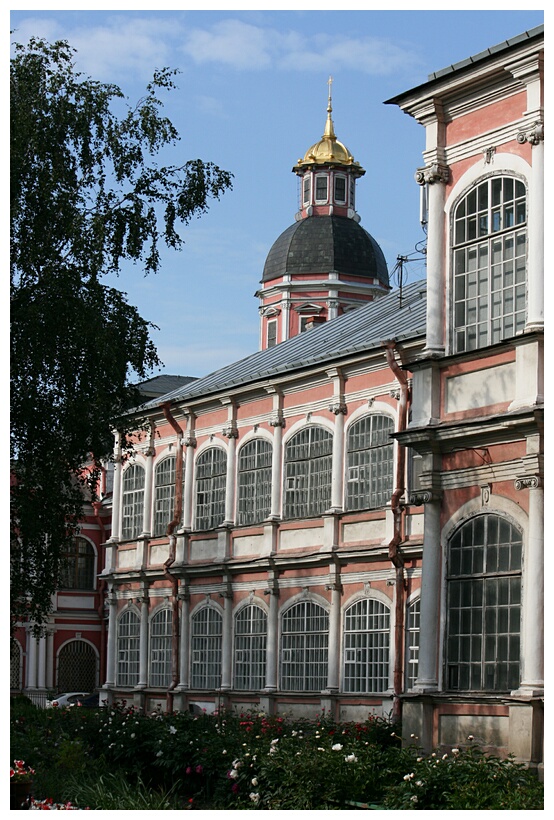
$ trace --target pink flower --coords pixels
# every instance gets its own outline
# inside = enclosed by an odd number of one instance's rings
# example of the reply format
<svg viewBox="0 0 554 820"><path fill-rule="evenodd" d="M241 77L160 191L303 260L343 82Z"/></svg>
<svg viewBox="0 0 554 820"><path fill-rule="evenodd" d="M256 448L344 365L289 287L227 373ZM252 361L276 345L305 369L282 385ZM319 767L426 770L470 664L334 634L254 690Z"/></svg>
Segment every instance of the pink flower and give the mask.
<svg viewBox="0 0 554 820"><path fill-rule="evenodd" d="M201 774L203 770L202 765L200 765L200 764L196 766L196 773Z"/></svg>

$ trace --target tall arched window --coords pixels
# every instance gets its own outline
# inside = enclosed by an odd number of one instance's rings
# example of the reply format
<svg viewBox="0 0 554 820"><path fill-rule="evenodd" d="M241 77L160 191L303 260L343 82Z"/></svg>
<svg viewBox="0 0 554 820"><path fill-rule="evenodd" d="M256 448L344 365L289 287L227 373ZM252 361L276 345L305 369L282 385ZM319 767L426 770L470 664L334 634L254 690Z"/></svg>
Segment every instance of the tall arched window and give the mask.
<svg viewBox="0 0 554 820"><path fill-rule="evenodd" d="M176 460L175 456L170 456L165 458L157 464L155 469L154 514L153 535L157 537L165 535L168 524L172 521L174 513L175 491L175 470Z"/></svg>
<svg viewBox="0 0 554 820"><path fill-rule="evenodd" d="M234 685L237 690L261 690L265 685L267 625L267 615L259 606L252 604L241 609L235 617L235 654Z"/></svg>
<svg viewBox="0 0 554 820"><path fill-rule="evenodd" d="M328 645L329 617L327 611L320 605L311 601L301 601L286 610L282 618L281 641L281 690L286 691L320 691L326 687L328 670Z"/></svg>
<svg viewBox="0 0 554 820"><path fill-rule="evenodd" d="M117 684L121 686L134 686L138 684L139 678L140 634L140 620L138 614L131 609L127 609L118 620L117 629Z"/></svg>
<svg viewBox="0 0 554 820"><path fill-rule="evenodd" d="M446 650L447 688L453 690L494 691L509 691L519 687L521 595L522 537L516 526L500 516L490 513L477 516L464 523L452 536L448 545L447 584L447 637Z"/></svg>
<svg viewBox="0 0 554 820"><path fill-rule="evenodd" d="M366 598L358 601L346 610L344 616L344 692L355 692L376 693L387 691L389 683L390 617L390 609L379 600Z"/></svg>
<svg viewBox="0 0 554 820"><path fill-rule="evenodd" d="M130 539L138 537L142 531L143 525L144 490L145 482L145 472L142 466L136 464L128 466L123 475L123 482L122 527L122 539Z"/></svg>
<svg viewBox="0 0 554 820"><path fill-rule="evenodd" d="M390 435L394 429L393 421L389 417L381 415L366 415L351 425L348 432L347 457L348 461L347 476L347 510L372 509L385 505L391 498L393 487L393 443Z"/></svg>
<svg viewBox="0 0 554 820"><path fill-rule="evenodd" d="M151 687L167 687L171 684L172 661L172 610L166 607L159 610L152 618L150 622L150 672L149 679Z"/></svg>
<svg viewBox="0 0 554 820"><path fill-rule="evenodd" d="M312 426L301 429L287 443L285 449L285 491L284 518L292 519L320 515L329 508L331 501L332 453L333 435L322 427Z"/></svg>
<svg viewBox="0 0 554 820"><path fill-rule="evenodd" d="M203 452L198 458L196 468L196 508L195 529L200 530L206 530L215 528L221 525L225 518L225 500L227 459L225 451L221 448L213 447Z"/></svg>
<svg viewBox="0 0 554 820"><path fill-rule="evenodd" d="M193 615L191 619L191 687L201 689L217 689L221 684L222 638L222 617L218 610L211 606L205 606Z"/></svg>
<svg viewBox="0 0 554 820"><path fill-rule="evenodd" d="M241 447L238 457L238 508L237 523L241 525L261 522L269 516L271 509L272 449L272 444L264 439L254 439Z"/></svg>
<svg viewBox="0 0 554 820"><path fill-rule="evenodd" d="M91 543L83 537L74 537L62 555L62 569L59 584L61 588L80 590L93 590L95 586L95 552Z"/></svg>
<svg viewBox="0 0 554 820"><path fill-rule="evenodd" d="M453 240L453 352L469 351L502 341L513 336L524 329L526 317L526 247L527 243L526 214L526 191L524 183L512 176L492 176L472 188L459 203L454 211Z"/></svg>

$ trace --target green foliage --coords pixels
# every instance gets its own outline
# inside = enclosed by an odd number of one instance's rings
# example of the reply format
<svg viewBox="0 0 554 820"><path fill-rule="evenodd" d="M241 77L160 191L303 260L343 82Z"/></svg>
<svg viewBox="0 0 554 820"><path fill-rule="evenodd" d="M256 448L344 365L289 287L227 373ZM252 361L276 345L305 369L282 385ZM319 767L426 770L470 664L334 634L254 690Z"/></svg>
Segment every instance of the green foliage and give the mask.
<svg viewBox="0 0 554 820"><path fill-rule="evenodd" d="M160 268L159 244L178 249L183 244L178 229L207 210L209 197L217 199L231 186L231 175L212 164L193 159L183 165L163 165L154 158L175 146L179 138L172 122L161 114L160 93L173 89L173 72L167 69L156 72L141 101L130 107L118 86L97 82L76 72L73 62L74 53L67 43L32 39L27 46L16 44L11 66L11 176L10 181L11 293L12 621L29 620L41 625L51 606L51 596L59 579L61 553L78 528L82 514L83 492L93 494L100 460L110 453L112 446L111 424L138 400L130 379L143 378L159 363L150 334L152 326L126 301L126 295L102 282L102 277L129 262L140 264L147 274Z"/></svg>
<svg viewBox="0 0 554 820"><path fill-rule="evenodd" d="M384 804L386 809L423 810L520 810L527 809L538 810L543 808L543 788L534 774L521 764L516 764L512 758L504 759L484 754L476 744L464 749L455 749L449 754L434 753L429 756L416 756L408 767L401 780L387 792Z"/></svg>
<svg viewBox="0 0 554 820"><path fill-rule="evenodd" d="M145 784L140 777L135 781L129 779L124 772L119 771L114 773L109 773L83 778L70 777L64 789L65 794L71 795L71 800L80 806L86 806L92 810L176 810L184 807L182 802L176 795L177 783L170 790L154 790Z"/></svg>
<svg viewBox="0 0 554 820"><path fill-rule="evenodd" d="M148 715L120 706L92 710L80 708L37 710L30 716L29 707L16 705L12 714L12 758L22 758L36 770L34 796L99 808L199 808L217 810L349 810L357 803L388 810L542 809L542 786L533 773L515 762L483 754L476 745L453 753L424 756L414 747L402 748L399 727L371 715L365 722L338 724L324 717L314 721L288 719L257 714L230 714L194 716L186 712Z"/></svg>

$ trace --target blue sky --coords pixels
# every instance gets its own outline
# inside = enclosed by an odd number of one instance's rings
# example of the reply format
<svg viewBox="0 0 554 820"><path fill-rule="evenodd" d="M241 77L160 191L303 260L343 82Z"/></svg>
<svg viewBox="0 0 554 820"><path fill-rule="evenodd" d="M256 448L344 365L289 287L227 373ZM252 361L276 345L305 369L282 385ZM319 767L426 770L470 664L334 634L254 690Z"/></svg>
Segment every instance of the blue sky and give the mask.
<svg viewBox="0 0 554 820"><path fill-rule="evenodd" d="M20 43L32 36L68 40L77 50L77 68L96 79L117 83L133 103L139 98L154 69L169 65L179 69L178 90L164 96L165 111L182 135L171 159L176 163L199 157L214 162L234 174L234 189L186 228L183 252L164 252L161 273L145 278L139 269L126 269L117 281L144 317L160 327L152 334L167 373L201 376L258 349L258 301L254 297L271 244L293 221L297 206L297 179L290 168L323 133L327 101L327 78L333 76L333 116L336 134L367 171L358 184L358 211L363 225L381 245L391 271L399 254L409 255L424 237L419 224L419 194L413 173L422 162L424 130L396 107L382 102L426 80L429 74L543 23L543 12L527 2L528 11L510 11L508 3L496 10L362 10L224 10L180 10L167 4L155 11L118 5L119 10L55 10L20 10L12 3L10 27ZM410 281L426 276L423 262L414 262L408 269Z"/></svg>

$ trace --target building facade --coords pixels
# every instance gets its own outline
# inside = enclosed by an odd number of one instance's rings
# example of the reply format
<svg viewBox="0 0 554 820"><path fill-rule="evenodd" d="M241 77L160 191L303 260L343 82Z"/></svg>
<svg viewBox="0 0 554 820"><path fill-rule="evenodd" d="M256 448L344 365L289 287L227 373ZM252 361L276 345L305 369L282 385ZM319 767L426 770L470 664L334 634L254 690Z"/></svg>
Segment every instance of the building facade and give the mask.
<svg viewBox="0 0 554 820"><path fill-rule="evenodd" d="M543 223L543 33L541 27L431 76L427 83L391 100L425 127L424 166L415 173L428 209L427 283L428 287L426 348L420 357L407 363L413 375L412 417L407 430L396 437L421 457L419 487L410 500L425 507L419 669L414 692L403 697L404 728L422 737L425 747L456 745L471 733L486 746L535 762L541 759L543 694L544 543L543 538Z"/></svg>
<svg viewBox="0 0 554 820"><path fill-rule="evenodd" d="M56 685L62 663L44 661L64 649L61 621L71 623L73 639L95 646L98 682L108 699L123 699L145 709L252 709L306 716L327 712L339 720L365 719L369 714L402 716L404 736L416 735L424 748L463 746L471 734L487 748L539 766L542 757L543 625L543 34L539 28L432 75L426 83L389 100L425 126L424 165L416 171L427 230L427 280L391 292L383 255L374 239L362 228L355 207L355 188L365 172L335 135L330 95L324 134L292 169L301 179L301 203L294 223L278 238L268 254L260 289L260 350L248 358L147 401L137 412L134 457L127 458L117 435L112 484L83 524L82 535L94 551L94 589L57 594L54 635L25 648L25 688Z"/></svg>

